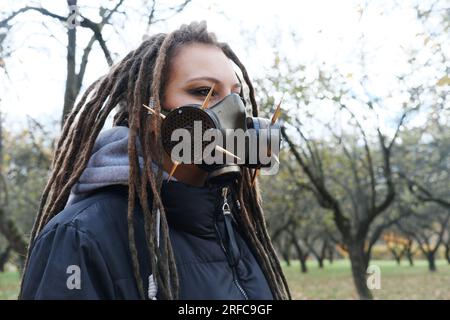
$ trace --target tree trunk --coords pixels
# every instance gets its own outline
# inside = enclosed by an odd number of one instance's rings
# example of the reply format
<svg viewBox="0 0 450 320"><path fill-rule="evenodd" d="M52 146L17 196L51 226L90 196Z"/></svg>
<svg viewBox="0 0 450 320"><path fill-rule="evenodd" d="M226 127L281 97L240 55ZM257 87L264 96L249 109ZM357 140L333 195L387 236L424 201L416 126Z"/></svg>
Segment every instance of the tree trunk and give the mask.
<svg viewBox="0 0 450 320"><path fill-rule="evenodd" d="M401 265L401 261L402 255L396 252L395 249L392 249L390 250L397 264L397 265Z"/></svg>
<svg viewBox="0 0 450 320"><path fill-rule="evenodd" d="M361 300L367 300L374 299L370 290L367 286L366 279L366 274L367 266L366 268L367 260L366 256L364 252L364 243L350 243L348 247L349 256L351 264L353 279L358 294Z"/></svg>
<svg viewBox="0 0 450 320"><path fill-rule="evenodd" d="M4 272L4 268L9 258L12 248L11 246L8 246L4 252L0 254L0 272Z"/></svg>
<svg viewBox="0 0 450 320"><path fill-rule="evenodd" d="M414 255L412 249L412 240L409 240L407 245L405 249L405 253L410 265L410 266L414 266L413 255Z"/></svg>
<svg viewBox="0 0 450 320"><path fill-rule="evenodd" d="M323 262L323 258L319 257L318 259L317 257L318 267L321 269L323 269L324 265Z"/></svg>
<svg viewBox="0 0 450 320"><path fill-rule="evenodd" d="M299 261L300 259L301 272L303 273L307 273L308 271L308 270L306 262L307 259L307 255L302 255L304 256L300 256Z"/></svg>
<svg viewBox="0 0 450 320"><path fill-rule="evenodd" d="M434 272L437 270L435 262L435 252L427 252L426 256L428 263L429 271Z"/></svg>
<svg viewBox="0 0 450 320"><path fill-rule="evenodd" d="M6 217L4 210L0 207L0 233L7 239L9 246L11 246L14 251L21 255L25 256L27 252L27 243L23 235L13 220Z"/></svg>
<svg viewBox="0 0 450 320"><path fill-rule="evenodd" d="M410 267L411 266L414 266L413 256L412 252L408 251L407 254L407 258L409 262Z"/></svg>
<svg viewBox="0 0 450 320"><path fill-rule="evenodd" d="M291 233L292 240L292 244L293 244L295 249L297 253L297 256L300 261L301 271L303 273L307 273L308 270L307 269L306 261L308 256L308 253L304 253L304 252L301 247L295 234L293 233Z"/></svg>
<svg viewBox="0 0 450 320"><path fill-rule="evenodd" d="M448 243L446 243L445 246L445 257L449 265L450 263L450 242Z"/></svg>
<svg viewBox="0 0 450 320"><path fill-rule="evenodd" d="M334 260L334 250L332 246L329 246L328 249L328 260L330 264L333 264Z"/></svg>
<svg viewBox="0 0 450 320"><path fill-rule="evenodd" d="M289 267L291 266L289 253L289 249L288 247L282 250L281 251L282 256L285 261L287 266Z"/></svg>
<svg viewBox="0 0 450 320"><path fill-rule="evenodd" d="M324 265L324 263L323 262L326 256L328 245L328 241L325 240L322 245L322 247L320 253L320 254L317 260L318 260L318 264L320 269L323 269Z"/></svg>
<svg viewBox="0 0 450 320"><path fill-rule="evenodd" d="M65 90L63 111L62 116L61 123L61 127L63 126L67 115L69 114L73 107L78 93L77 90L77 76L75 68L76 68L76 26L73 26L67 29L68 42L67 47L67 70ZM76 1L74 1L74 5L76 5Z"/></svg>

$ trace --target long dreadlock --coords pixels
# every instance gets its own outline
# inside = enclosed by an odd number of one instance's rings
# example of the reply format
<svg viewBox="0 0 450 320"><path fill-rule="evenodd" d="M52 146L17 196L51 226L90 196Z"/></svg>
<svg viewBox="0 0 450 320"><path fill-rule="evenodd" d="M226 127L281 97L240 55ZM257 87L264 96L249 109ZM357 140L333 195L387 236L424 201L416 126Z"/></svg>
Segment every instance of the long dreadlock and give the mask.
<svg viewBox="0 0 450 320"><path fill-rule="evenodd" d="M178 299L179 284L174 255L170 242L167 220L160 193L162 185L162 164L155 174L151 167L152 160L161 165L163 152L152 153L150 147L155 140L157 150L163 150L160 135L160 124L161 100L168 75L169 64L177 48L189 43L201 43L214 45L222 49L225 55L238 66L248 87L253 116L259 115L253 87L245 67L227 44L217 42L215 35L207 31L206 22L193 22L167 34L157 34L143 41L140 46L111 68L110 72L90 85L66 119L53 158L51 175L44 189L35 222L32 230L28 255L37 236L50 219L64 209L72 187L79 179L89 161L94 143L108 116L115 107L119 108L113 119L113 126L122 125L129 127L128 150L130 164L128 190L129 190L127 215L129 244L132 260L134 275L141 298L145 300L144 287L144 279L140 276L133 221L134 217L134 209L138 200L144 214L146 242L150 255L150 265L162 299ZM290 293L278 259L267 232L258 183L253 188L251 182L252 173L250 169L242 168L242 177L238 182L238 199L240 203L242 214L237 217L241 228L249 240L268 282L275 299L291 299ZM148 115L142 105L150 100L150 96L154 101L155 116L150 116L150 126L148 122ZM157 247L157 215L159 210L160 217L161 237L162 247ZM141 170L138 160L137 138L141 146L144 163ZM149 183L153 197L152 204L148 203L148 187ZM29 264L27 256L24 272Z"/></svg>

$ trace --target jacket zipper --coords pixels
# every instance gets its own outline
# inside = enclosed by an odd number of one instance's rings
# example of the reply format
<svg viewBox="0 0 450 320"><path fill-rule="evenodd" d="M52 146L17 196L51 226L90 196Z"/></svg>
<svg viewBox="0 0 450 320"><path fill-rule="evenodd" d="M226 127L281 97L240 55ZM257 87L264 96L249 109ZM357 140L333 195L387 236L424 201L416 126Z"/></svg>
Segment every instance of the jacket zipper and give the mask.
<svg viewBox="0 0 450 320"><path fill-rule="evenodd" d="M246 292L241 285L238 279L237 272L237 264L236 257L239 253L235 240L232 227L232 217L230 207L227 200L228 187L222 187L222 193L223 201L221 209L224 217L225 227L229 242L228 243L229 250L226 249L224 243L222 235L218 227L217 223L215 223L215 228L223 251L224 251L228 261L233 273L233 281L236 286L246 300L248 300L248 296Z"/></svg>

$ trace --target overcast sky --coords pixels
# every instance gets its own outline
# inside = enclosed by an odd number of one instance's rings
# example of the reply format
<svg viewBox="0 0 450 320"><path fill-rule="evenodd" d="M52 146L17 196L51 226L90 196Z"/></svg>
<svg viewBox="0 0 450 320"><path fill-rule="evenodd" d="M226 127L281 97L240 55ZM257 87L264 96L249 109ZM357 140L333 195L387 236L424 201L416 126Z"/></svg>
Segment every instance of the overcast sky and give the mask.
<svg viewBox="0 0 450 320"><path fill-rule="evenodd" d="M149 33L172 30L181 24L194 20L207 20L209 28L217 34L220 40L228 42L243 60L253 78L262 76L273 61L274 53L279 52L293 61L313 66L323 63L330 66L337 65L343 74L352 74L357 79L362 72L370 74L370 90L372 95L381 97L389 95L389 91L399 85L395 76L408 70L406 50L419 46L421 40L416 36L420 29L410 5L395 6L393 1L371 1L368 9L362 14L360 1L343 0L337 1L330 0L296 1L279 0L275 1L249 0L208 1L194 0L186 10L168 22L152 26ZM9 45L15 49L13 55L5 60L8 76L0 68L0 109L7 114L7 121L12 123L28 114L38 119L52 118L59 119L63 102L65 78L65 52L66 35L64 25L34 12L21 17L13 31ZM127 0L136 7L136 12L129 10L127 23L114 30L110 27L105 30L109 47L118 59L140 44L146 25L137 12L141 1ZM107 71L108 67L98 46L91 56L83 88ZM67 15L66 1L43 0L39 2L46 8L61 15ZM7 12L25 5L38 3L34 1L14 1L2 0L1 12ZM80 44L78 55L91 35L87 30L79 28L77 36ZM83 14L95 20L97 11L84 7L92 2L78 0ZM360 55L362 49L367 53L365 70L361 70ZM116 21L120 25L123 20L119 16Z"/></svg>

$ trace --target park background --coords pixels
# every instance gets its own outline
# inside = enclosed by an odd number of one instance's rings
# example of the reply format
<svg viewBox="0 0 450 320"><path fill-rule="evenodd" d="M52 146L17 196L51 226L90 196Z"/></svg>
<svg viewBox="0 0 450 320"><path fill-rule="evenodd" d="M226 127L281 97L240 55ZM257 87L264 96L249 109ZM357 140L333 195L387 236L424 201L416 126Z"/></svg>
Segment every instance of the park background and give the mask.
<svg viewBox="0 0 450 320"><path fill-rule="evenodd" d="M146 35L158 32L168 32L181 24L196 20L205 20L221 41L227 41L245 64L254 83L262 115L269 117L283 96L281 122L283 139L279 173L274 176L261 175L259 179L269 231L287 276L294 299L450 299L450 165L449 42L450 3L444 0L376 1L292 1L110 0L93 1L59 0L28 1L1 0L0 5L0 299L16 299L21 268L31 228L50 168L52 153L60 131L62 120L89 84L108 71L109 67L138 45ZM78 12L76 28L68 28L75 22L69 6L76 6Z"/></svg>

